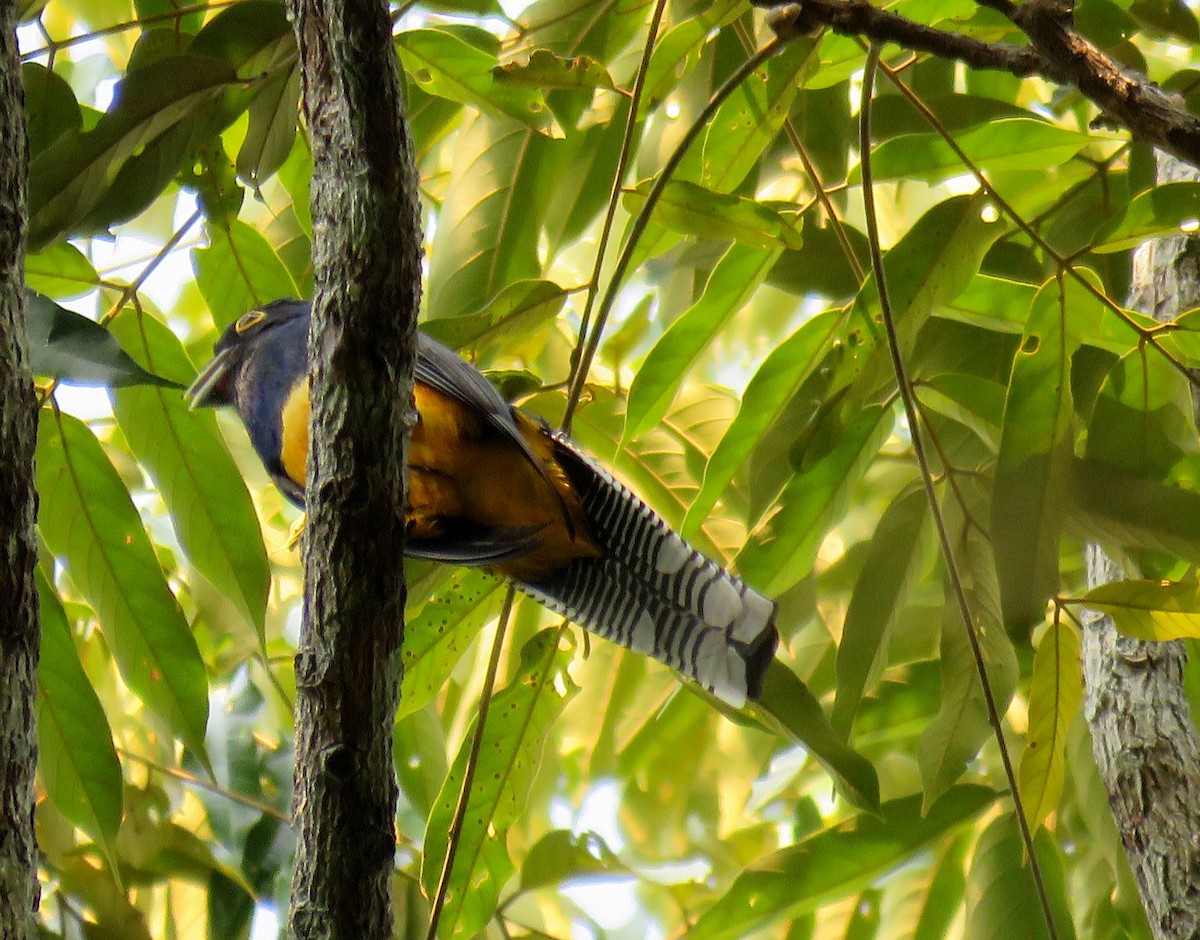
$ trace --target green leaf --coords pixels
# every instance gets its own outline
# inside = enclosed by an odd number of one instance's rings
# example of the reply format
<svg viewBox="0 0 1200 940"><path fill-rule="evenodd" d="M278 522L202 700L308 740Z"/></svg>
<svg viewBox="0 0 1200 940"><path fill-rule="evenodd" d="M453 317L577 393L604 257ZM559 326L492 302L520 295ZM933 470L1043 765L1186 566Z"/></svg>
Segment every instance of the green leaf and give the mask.
<svg viewBox="0 0 1200 940"><path fill-rule="evenodd" d="M576 833L562 829L549 831L530 848L521 867L519 891L524 892L562 884L573 880L585 878L592 880L608 875L629 876L630 871L617 857L600 836L592 832Z"/></svg>
<svg viewBox="0 0 1200 940"><path fill-rule="evenodd" d="M1200 564L1200 492L1141 478L1090 460L1074 460L1072 464L1067 509L1076 529L1112 548L1145 548L1174 554L1194 564Z"/></svg>
<svg viewBox="0 0 1200 940"><path fill-rule="evenodd" d="M118 86L112 109L89 131L65 134L31 160L29 196L29 246L36 251L77 228L121 182L138 182L128 177L123 181L117 176L125 164L183 121L198 121L184 130L202 140L222 125L217 108L236 77L226 62L211 58L188 55L168 58L127 74ZM174 164L160 181L164 184L174 175L184 152L177 149ZM104 226L105 220L93 218L89 227L92 232Z"/></svg>
<svg viewBox="0 0 1200 940"><path fill-rule="evenodd" d="M1089 423L1085 454L1087 459L1142 478L1172 481L1177 467L1186 474L1185 455L1196 455L1198 448L1188 379L1161 362L1148 360L1145 350L1136 349L1121 358L1108 374L1096 400Z"/></svg>
<svg viewBox="0 0 1200 940"><path fill-rule="evenodd" d="M433 242L426 289L431 320L477 312L506 287L516 281L540 277L542 272L537 250L537 227L522 223L523 218L537 215L537 207L550 181L540 176L549 142L520 125L492 122L476 116L466 118L458 134L457 146L476 156L470 161L456 161L452 167Z"/></svg>
<svg viewBox="0 0 1200 940"><path fill-rule="evenodd" d="M940 671L941 677L941 700L937 715L929 722L921 736L918 754L927 807L960 778L968 764L993 733L980 682L976 663L957 599L957 593L947 574L942 611ZM953 552L987 672L990 688L999 713L1004 715L1019 678L1018 658L1001 622L998 589L991 548L972 522L966 521L956 501L948 502L945 509ZM986 504L977 487L965 482L959 485L974 515Z"/></svg>
<svg viewBox="0 0 1200 940"><path fill-rule="evenodd" d="M1083 694L1079 636L1073 625L1061 620L1049 626L1039 642L1035 656L1029 694L1029 725L1019 766L1018 783L1027 822L1031 831L1036 831L1048 815L1058 809L1065 777L1066 739L1069 728L1077 713Z"/></svg>
<svg viewBox="0 0 1200 940"><path fill-rule="evenodd" d="M772 350L747 385L737 414L708 461L701 488L689 508L682 530L686 538L693 535L777 417L827 356L834 337L843 327L846 315L841 311L830 311L814 317Z"/></svg>
<svg viewBox="0 0 1200 940"><path fill-rule="evenodd" d="M778 256L779 250L732 245L716 265L699 299L673 322L651 350L635 375L629 392L624 437L628 440L659 424L692 367L728 323L747 303L767 275Z"/></svg>
<svg viewBox="0 0 1200 940"><path fill-rule="evenodd" d="M1084 147L1096 142L1096 137L1056 126L1040 120L1018 118L990 122L957 135L955 141L976 165L993 173L1003 170L1041 170L1066 162ZM873 174L877 182L896 180L922 180L931 182L965 172L964 164L941 136L934 134L911 134L881 142L872 153ZM852 182L860 179L857 168L851 175Z"/></svg>
<svg viewBox="0 0 1200 940"><path fill-rule="evenodd" d="M799 581L811 571L819 547L827 530L845 513L852 488L863 475L892 429L891 411L874 405L865 409L844 429L832 450L813 465L794 475L784 488L770 514L755 530L737 558L737 568L745 578L769 596L776 596Z"/></svg>
<svg viewBox="0 0 1200 940"><path fill-rule="evenodd" d="M224 329L246 311L281 298L298 297L300 293L290 273L272 246L258 230L235 218L223 226L210 223L207 227L209 247L193 250L193 261L197 284L208 305L218 329Z"/></svg>
<svg viewBox="0 0 1200 940"><path fill-rule="evenodd" d="M711 190L726 193L738 188L759 163L765 151L775 142L796 98L801 74L813 66L812 43L797 40L792 42L737 87L711 119L701 151L694 152L700 166L699 176L694 180ZM689 162L686 158L681 171L685 172Z"/></svg>
<svg viewBox="0 0 1200 940"><path fill-rule="evenodd" d="M1017 937L1039 940L1050 937L1037 891L1014 816L1007 814L995 819L981 835L975 848L968 877L968 896L975 902L968 905L965 935L975 940L1008 940ZM1073 940L1075 933L1066 899L1061 857L1052 838L1042 829L1035 840L1035 850L1046 885L1058 940Z"/></svg>
<svg viewBox="0 0 1200 940"><path fill-rule="evenodd" d="M846 614L837 656L837 694L832 716L832 725L839 735L848 739L858 705L867 686L883 670L889 633L906 604L909 592L926 559L928 500L923 488L911 488L895 499L882 517L870 542L862 573L856 582Z"/></svg>
<svg viewBox="0 0 1200 940"><path fill-rule="evenodd" d="M92 264L75 246L65 242L57 242L41 252L27 255L25 259L25 278L27 286L37 292L42 292L61 299L72 299L85 295L98 286L100 278Z"/></svg>
<svg viewBox="0 0 1200 940"><path fill-rule="evenodd" d="M752 199L714 191L690 182L675 180L666 185L654 209L654 219L676 233L724 241L733 241L760 249L779 248L799 249L803 243L799 218ZM624 205L631 215L637 215L654 185L654 180L644 180L625 194Z"/></svg>
<svg viewBox="0 0 1200 940"><path fill-rule="evenodd" d="M89 318L65 309L41 294L29 290L26 296L26 311L31 367L35 374L48 376L73 384L114 386L147 385L181 389L185 386L179 382L148 372L124 351L110 332Z"/></svg>
<svg viewBox="0 0 1200 940"><path fill-rule="evenodd" d="M112 734L102 706L81 665L73 642L69 622L55 591L37 571L37 587L41 616L41 655L38 670L38 772L50 798L65 817L95 841L115 869L115 842L121 821L123 784L121 767L113 745Z"/></svg>
<svg viewBox="0 0 1200 940"><path fill-rule="evenodd" d="M925 883L922 891L920 912L912 933L912 940L944 940L949 934L952 923L962 903L966 884L964 865L971 840L969 834L965 833L947 843L939 856L935 868Z"/></svg>
<svg viewBox="0 0 1200 940"><path fill-rule="evenodd" d="M462 655L466 651L494 611L494 602L500 583L494 576L478 570L456 569L450 582L436 592L417 612L407 615L402 654L404 669L397 720L417 711L434 699Z"/></svg>
<svg viewBox="0 0 1200 940"><path fill-rule="evenodd" d="M269 79L257 93L248 110L249 121L245 137L238 153L236 163L238 175L253 187L260 186L283 165L291 152L297 135L300 88L300 70L298 62L290 70Z"/></svg>
<svg viewBox="0 0 1200 940"><path fill-rule="evenodd" d="M486 344L514 334L526 334L557 316L568 295L567 291L552 281L530 278L507 285L478 312L461 316L424 320L420 330L455 349Z"/></svg>
<svg viewBox="0 0 1200 940"><path fill-rule="evenodd" d="M655 45L646 75L638 120L643 121L699 62L702 50L714 37L714 31L745 14L748 8L747 0L715 0L660 35Z"/></svg>
<svg viewBox="0 0 1200 940"><path fill-rule="evenodd" d="M76 419L44 408L40 415L37 460L37 488L41 497L39 519L40 531L54 554L62 558L74 584L95 610L126 684L202 761L206 761L204 737L208 708L206 672L190 628L167 584L157 558L123 482L89 428Z"/></svg>
<svg viewBox="0 0 1200 940"><path fill-rule="evenodd" d="M993 495L991 527L1005 623L1011 628L1026 630L1043 616L1047 599L1057 591L1059 583L1059 543L1073 444L1073 409L1070 380L1071 357L1076 347L1068 332L1059 280L1049 280L1033 301L1026 330L1010 376Z"/></svg>
<svg viewBox="0 0 1200 940"><path fill-rule="evenodd" d="M510 117L534 130L551 137L563 137L563 131L539 90L521 83L500 81L496 73L500 65L494 56L448 31L427 28L402 32L395 39L402 63L409 77L427 93L476 107L491 113Z"/></svg>
<svg viewBox="0 0 1200 940"><path fill-rule="evenodd" d="M995 454L999 449L1006 390L1004 386L992 380L962 373L949 372L922 379L916 390L917 396L923 406L968 428Z"/></svg>
<svg viewBox="0 0 1200 940"><path fill-rule="evenodd" d="M768 669L760 702L750 707L750 713L777 734L803 746L826 770L852 805L865 811L878 811L880 798L878 776L870 761L844 743L844 738L830 723L818 701L806 685L779 660L773 660Z"/></svg>
<svg viewBox="0 0 1200 940"><path fill-rule="evenodd" d="M995 801L996 794L987 787L962 785L947 792L922 815L919 797L913 796L884 803L879 816L861 815L756 861L738 877L728 891L702 916L688 934L690 940L741 940L756 931L855 893L904 864L927 846L977 817Z"/></svg>
<svg viewBox="0 0 1200 940"><path fill-rule="evenodd" d="M1180 233L1180 226L1200 220L1200 182L1185 181L1162 183L1136 196L1122 211L1113 222L1103 228L1093 241L1092 250L1101 253L1121 251L1136 247L1150 238Z"/></svg>
<svg viewBox="0 0 1200 940"><path fill-rule="evenodd" d="M110 392L115 416L135 457L144 465L170 512L178 540L194 566L256 627L260 643L264 644L265 612L270 583L270 570L255 509L240 472L229 455L211 410L191 411L180 395L155 389L129 389ZM180 380L194 378L195 370L178 340L166 325L128 307L112 321L110 329L143 363Z"/></svg>
<svg viewBox="0 0 1200 940"><path fill-rule="evenodd" d="M560 647L561 631L549 628L534 636L522 649L520 669L509 686L495 695L491 703L439 929L441 937L472 936L494 916L500 890L513 869L505 847L505 832L520 817L541 758L543 743L553 722L577 689L567 672L572 650ZM475 728L471 725L428 820L421 877L427 896L434 896L446 856L450 826L462 784Z"/></svg>
<svg viewBox="0 0 1200 940"><path fill-rule="evenodd" d="M1160 641L1200 637L1200 582L1193 580L1178 581L1150 580L1127 580L1102 584L1089 591L1081 600L1087 606L1111 615L1116 626L1122 633L1138 639Z"/></svg>
<svg viewBox="0 0 1200 940"><path fill-rule="evenodd" d="M42 65L34 62L23 62L21 68L21 78L24 94L27 135L30 155L35 156L66 134L79 132L82 128L82 114L70 85L64 78Z"/></svg>
<svg viewBox="0 0 1200 940"><path fill-rule="evenodd" d="M507 83L524 87L556 89L592 89L601 88L614 91L616 87L605 66L588 56L579 56L568 59L557 55L545 49L535 49L528 55L523 55L514 60L495 66L493 71L496 79L502 85Z"/></svg>

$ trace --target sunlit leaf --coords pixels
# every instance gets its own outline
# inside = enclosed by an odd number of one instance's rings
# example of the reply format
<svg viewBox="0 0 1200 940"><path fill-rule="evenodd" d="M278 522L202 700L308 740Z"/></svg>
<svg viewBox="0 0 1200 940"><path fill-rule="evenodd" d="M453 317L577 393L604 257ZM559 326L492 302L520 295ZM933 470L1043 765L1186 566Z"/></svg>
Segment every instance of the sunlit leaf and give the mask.
<svg viewBox="0 0 1200 940"><path fill-rule="evenodd" d="M37 458L37 486L41 496L39 526L50 549L64 559L72 581L96 611L125 682L192 751L203 758L208 702L205 669L190 628L168 586L152 547L126 489L93 433L79 420L44 408L40 416Z"/></svg>
<svg viewBox="0 0 1200 940"><path fill-rule="evenodd" d="M1087 593L1082 600L1087 606L1111 615L1117 628L1127 635L1146 640L1171 640L1186 637L1200 637L1200 584L1193 580L1181 581L1124 580L1098 585Z"/></svg>
<svg viewBox="0 0 1200 940"><path fill-rule="evenodd" d="M991 122L955 136L956 143L975 164L991 171L1022 169L1040 169L1067 161L1093 140L1091 136L1038 120L1018 118ZM896 179L919 179L931 181L967 171L960 159L945 141L937 134L915 134L893 138L878 145L872 155L873 175L878 182Z"/></svg>
<svg viewBox="0 0 1200 940"><path fill-rule="evenodd" d="M518 281L508 285L481 310L472 314L428 320L421 323L422 331L454 348L461 348L490 342L532 330L555 317L566 301L567 293L562 287L548 280L533 279Z"/></svg>
<svg viewBox="0 0 1200 940"><path fill-rule="evenodd" d="M424 28L401 33L395 38L400 57L410 78L428 93L511 117L537 131L560 138L564 134L540 91L526 83L500 80L495 71L500 67L495 57L452 33L438 29Z"/></svg>
<svg viewBox="0 0 1200 940"><path fill-rule="evenodd" d="M134 455L146 467L171 515L179 542L196 568L253 624L264 643L265 610L270 582L270 572L254 507L238 469L229 456L212 411L192 411L177 392L152 389L129 389L111 392L114 414ZM175 335L161 322L127 307L109 326L139 360L168 376L187 382L194 377L194 368Z"/></svg>
<svg viewBox="0 0 1200 940"><path fill-rule="evenodd" d="M193 250L193 261L197 283L208 305L218 329L223 329L246 311L278 299L299 297L300 293L291 275L274 249L258 230L235 218L226 226L209 224L208 229L208 247Z"/></svg>
<svg viewBox="0 0 1200 940"><path fill-rule="evenodd" d="M25 278L27 286L35 291L51 295L59 299L72 299L93 290L99 284L99 276L94 267L76 247L66 242L58 242L39 253L27 255L25 259Z"/></svg>
<svg viewBox="0 0 1200 940"><path fill-rule="evenodd" d="M699 299L675 320L651 350L636 375L630 388L627 409L625 438L633 437L658 424L693 365L730 319L738 313L764 279L778 255L777 249L747 247L736 245L729 249L714 269Z"/></svg>
<svg viewBox="0 0 1200 940"><path fill-rule="evenodd" d="M422 708L434 698L459 659L476 637L495 608L494 604L500 584L496 578L481 571L462 569L455 572L450 581L427 600L417 613L406 620L402 654L404 665L398 720Z"/></svg>
<svg viewBox="0 0 1200 940"><path fill-rule="evenodd" d="M1178 233L1184 224L1200 222L1200 182L1165 182L1135 197L1122 211L1114 223L1105 227L1093 242L1093 250L1099 252L1113 252L1135 247L1148 238Z"/></svg>
<svg viewBox="0 0 1200 940"><path fill-rule="evenodd" d="M499 82L544 89L589 89L602 88L615 91L614 82L604 66L591 57L583 56L567 59L542 49L495 67L494 74Z"/></svg>
<svg viewBox="0 0 1200 940"><path fill-rule="evenodd" d="M41 622L41 653L38 671L38 773L51 799L67 819L99 844L110 862L115 858L115 841L122 817L122 774L104 709L82 668L72 640L70 626L55 591L38 572L37 585Z"/></svg>

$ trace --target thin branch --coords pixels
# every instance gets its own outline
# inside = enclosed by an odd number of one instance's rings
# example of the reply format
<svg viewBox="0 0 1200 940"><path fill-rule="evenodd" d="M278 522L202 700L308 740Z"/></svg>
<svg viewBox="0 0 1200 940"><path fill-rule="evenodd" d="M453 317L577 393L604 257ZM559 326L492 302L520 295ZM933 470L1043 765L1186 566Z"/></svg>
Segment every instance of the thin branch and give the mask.
<svg viewBox="0 0 1200 940"><path fill-rule="evenodd" d="M59 51L103 36L116 34L161 22L176 21L194 13L201 13L234 5L242 0L212 0L208 2L175 8L165 12L132 19L96 29L86 33L61 40L48 40L47 45L22 54L21 61L26 62L43 55L54 56Z"/></svg>
<svg viewBox="0 0 1200 940"><path fill-rule="evenodd" d="M507 588L497 625L479 704L474 730L464 771L462 784L448 836L446 853L432 905L426 940L435 940L439 921L443 908L469 802L470 795L482 745L486 722L494 690L502 648L515 597L515 588L510 584Z"/></svg>
<svg viewBox="0 0 1200 940"><path fill-rule="evenodd" d="M667 0L658 0L654 10L630 100L630 106L617 165L613 177L609 200L599 239L592 273L589 281L576 344L572 352L574 371L568 382L574 396L568 403L561 427L564 432L569 432L571 418L583 384L579 379L579 371L583 361L582 353L589 330L591 313L597 293L612 226L620 199L625 172L632 153L638 113L653 50Z"/></svg>
<svg viewBox="0 0 1200 940"><path fill-rule="evenodd" d="M746 78L777 52L787 41L786 37L778 36L750 58L721 85L705 107L685 133L660 172L631 228L597 312L595 324L582 357L575 372L562 424L563 430L568 430L584 384L598 348L602 334L638 244L666 187L693 142L708 125L710 120L720 106Z"/></svg>
<svg viewBox="0 0 1200 940"><path fill-rule="evenodd" d="M1188 112L1181 99L1162 91L1144 75L1123 67L1074 30L1068 9L1058 0L1028 0L1018 6L1004 0L989 0L980 4L1003 14L1029 38L1031 46L984 42L967 36L918 23L903 16L876 8L867 0L808 0L776 9L772 25L780 35L790 38L825 27L841 35L897 44L905 48L959 61L977 69L1002 70L1023 78L1034 76L1076 89L1102 111L1106 120L1127 129L1135 139L1145 141L1191 165L1200 167L1200 118ZM755 0L759 6L780 7L777 3Z"/></svg>
<svg viewBox="0 0 1200 940"><path fill-rule="evenodd" d="M890 355L905 413L910 427L913 446L938 537L946 569L965 628L981 685L984 701L1010 790L1019 829L1038 894L1048 933L1053 940L1058 940L1052 910L1018 787L1015 769L1005 740L1002 719L991 687L982 646L945 521L937 497L932 473L923 442L917 403L901 350L892 310L878 232L871 165L871 118L874 78L879 58L879 45L873 44L869 50L864 74L860 113L860 147L864 205L872 268L876 281Z"/></svg>
<svg viewBox="0 0 1200 940"><path fill-rule="evenodd" d="M1055 262L1056 266L1136 333L1139 341L1148 345L1158 353L1195 388L1200 390L1200 378L1189 369L1161 344L1157 337L1159 333L1169 332L1172 327L1170 323L1145 328L1127 311L1080 273L1074 265L1043 238L1033 227L995 188L919 96L883 62L878 65L893 84L921 114L924 119L935 129L1003 215L1007 217Z"/></svg>

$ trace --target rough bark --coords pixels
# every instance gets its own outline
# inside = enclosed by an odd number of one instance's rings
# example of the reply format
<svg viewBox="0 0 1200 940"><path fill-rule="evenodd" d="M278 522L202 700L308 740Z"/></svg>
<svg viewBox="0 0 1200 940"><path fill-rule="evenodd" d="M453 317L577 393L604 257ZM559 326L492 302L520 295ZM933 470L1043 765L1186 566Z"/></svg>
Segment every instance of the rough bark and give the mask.
<svg viewBox="0 0 1200 940"><path fill-rule="evenodd" d="M415 323L420 291L420 220L414 159L403 111L386 6L381 0L290 0L303 69L304 109L315 155L312 188L316 293L310 341L312 440L308 464L305 617L297 660L295 815L298 843L288 926L292 937L355 940L390 937L396 791L391 750L393 717L398 700L405 592L402 563L405 448L412 417L411 392Z"/></svg>
<svg viewBox="0 0 1200 940"><path fill-rule="evenodd" d="M1200 936L1200 746L1182 683L1186 654L1182 643L1147 643L1118 635L1109 617L1100 618L1084 633L1085 713L1091 732L1093 751L1154 937L1176 940ZM1131 305L1164 320L1200 302L1200 239L1188 235L1156 240L1141 247L1135 255ZM1088 549L1088 578L1092 585L1120 578L1123 572L1096 546ZM1169 157L1159 156L1159 179L1196 179L1196 172Z"/></svg>
<svg viewBox="0 0 1200 940"><path fill-rule="evenodd" d="M22 89L16 42L14 5L0 3L0 940L25 940L36 935L34 916L38 905L37 848L33 826L34 778L36 759L35 714L39 624L34 578L36 555L36 499L33 476L37 408L29 366L24 315L23 277L26 218L27 156Z"/></svg>

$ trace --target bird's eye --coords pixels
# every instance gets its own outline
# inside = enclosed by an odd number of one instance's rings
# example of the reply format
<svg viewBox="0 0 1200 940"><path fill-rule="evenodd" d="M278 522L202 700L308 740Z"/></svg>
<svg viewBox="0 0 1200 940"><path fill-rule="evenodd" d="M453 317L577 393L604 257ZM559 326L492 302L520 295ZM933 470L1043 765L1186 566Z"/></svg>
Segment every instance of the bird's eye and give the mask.
<svg viewBox="0 0 1200 940"><path fill-rule="evenodd" d="M260 310L252 310L242 315L237 321L235 326L236 332L240 334L244 333L264 320L267 314Z"/></svg>

